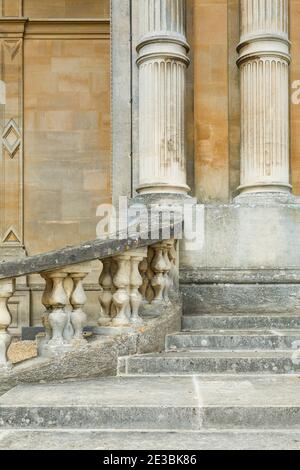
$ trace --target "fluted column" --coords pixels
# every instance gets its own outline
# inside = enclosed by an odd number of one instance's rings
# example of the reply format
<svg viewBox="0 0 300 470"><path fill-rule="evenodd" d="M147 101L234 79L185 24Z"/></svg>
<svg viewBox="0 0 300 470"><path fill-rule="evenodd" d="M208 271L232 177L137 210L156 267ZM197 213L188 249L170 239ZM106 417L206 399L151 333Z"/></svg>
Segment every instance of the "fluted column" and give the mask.
<svg viewBox="0 0 300 470"><path fill-rule="evenodd" d="M138 45L139 89L139 184L138 191L143 194L160 192L169 193L186 193L189 189L186 183L184 114L185 102L185 74L189 62L187 54L189 48L185 36L185 0L139 0L140 32L141 38Z"/></svg>
<svg viewBox="0 0 300 470"><path fill-rule="evenodd" d="M289 179L289 69L290 57L289 53L290 45L288 38L288 0L240 0L241 10L241 37L238 49L239 54L238 63L240 70L241 94L241 183L240 192L283 191L291 190Z"/></svg>

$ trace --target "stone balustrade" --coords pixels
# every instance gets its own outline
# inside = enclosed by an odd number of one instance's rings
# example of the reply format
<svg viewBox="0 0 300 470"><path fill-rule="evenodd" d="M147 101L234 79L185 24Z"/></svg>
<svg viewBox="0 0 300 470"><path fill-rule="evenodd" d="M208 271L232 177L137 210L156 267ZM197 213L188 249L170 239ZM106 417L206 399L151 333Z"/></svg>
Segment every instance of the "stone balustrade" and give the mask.
<svg viewBox="0 0 300 470"><path fill-rule="evenodd" d="M45 308L42 319L46 334L45 338L40 345L39 350L40 354L44 356L63 353L86 341L83 336L83 328L85 325L87 317L83 309L87 299L82 282L91 271L91 262L75 265L48 272L44 272L40 275L45 279L45 289L42 298L42 302Z"/></svg>
<svg viewBox="0 0 300 470"><path fill-rule="evenodd" d="M143 324L143 320L140 314L140 305L151 303L157 305L169 302L169 293L174 283L174 273L176 258L175 244L174 240L156 242L151 246L143 246L121 252L105 258L101 262L102 269L99 280L101 290L99 295L100 307L100 313L98 323L101 327L117 328L139 326ZM43 271L39 273L45 284L44 290L41 301L44 307L41 318L46 333L37 346L39 355L47 357L59 356L82 346L88 343L82 331L87 322L87 316L85 312L86 296L83 282L92 269L92 260L84 262ZM15 277L0 279L0 368L8 368L12 367L7 358L7 352L11 342L9 330L11 322L11 316L8 303L14 293Z"/></svg>
<svg viewBox="0 0 300 470"><path fill-rule="evenodd" d="M174 267L174 258L175 244L174 240L170 240L157 243L150 247L130 251L112 258L108 258L103 261L103 268L99 280L100 285L102 290L99 297L100 305L100 316L98 322L100 326L119 326L138 325L143 322L139 314L141 304L157 304L169 302L169 294L170 290L174 285L172 275L172 267Z"/></svg>

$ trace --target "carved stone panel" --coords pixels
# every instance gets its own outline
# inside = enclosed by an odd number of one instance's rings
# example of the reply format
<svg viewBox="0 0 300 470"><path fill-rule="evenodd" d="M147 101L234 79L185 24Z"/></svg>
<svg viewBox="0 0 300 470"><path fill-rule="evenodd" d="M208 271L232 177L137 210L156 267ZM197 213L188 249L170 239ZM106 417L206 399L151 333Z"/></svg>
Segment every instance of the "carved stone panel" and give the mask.
<svg viewBox="0 0 300 470"><path fill-rule="evenodd" d="M0 17L18 17L22 16L23 12L23 0L0 0Z"/></svg>
<svg viewBox="0 0 300 470"><path fill-rule="evenodd" d="M0 246L19 247L23 245L23 39L16 32L16 20L0 20L0 52L1 56L0 83L0 135L1 139L0 152Z"/></svg>

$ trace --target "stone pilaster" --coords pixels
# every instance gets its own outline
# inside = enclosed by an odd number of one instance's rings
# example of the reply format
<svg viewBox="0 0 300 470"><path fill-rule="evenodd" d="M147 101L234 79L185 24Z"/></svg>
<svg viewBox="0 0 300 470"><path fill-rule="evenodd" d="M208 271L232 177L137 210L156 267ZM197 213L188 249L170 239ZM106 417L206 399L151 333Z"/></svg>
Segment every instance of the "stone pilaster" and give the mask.
<svg viewBox="0 0 300 470"><path fill-rule="evenodd" d="M140 32L141 38L137 47L138 55L137 63L139 68L139 183L138 191L142 194L153 193L181 193L186 194L189 189L186 183L184 113L185 103L185 75L189 60L187 56L188 46L185 35L185 0L139 0Z"/></svg>
<svg viewBox="0 0 300 470"><path fill-rule="evenodd" d="M23 0L0 0L0 17L18 17L22 16L23 12Z"/></svg>
<svg viewBox="0 0 300 470"><path fill-rule="evenodd" d="M0 210L0 257L9 258L14 255L19 256L22 251L24 242L23 237L23 42L24 30L26 19L17 16L22 13L21 2L8 2L3 0L0 5L0 49L1 59L0 82L0 130L1 134L0 157L0 199L2 203ZM8 19L2 14L11 15Z"/></svg>
<svg viewBox="0 0 300 470"><path fill-rule="evenodd" d="M241 96L241 181L240 192L260 192L264 191L275 192L290 191L289 170L289 81L290 45L288 37L288 0L240 0L241 10L241 37L238 49L239 54L238 63L240 70Z"/></svg>

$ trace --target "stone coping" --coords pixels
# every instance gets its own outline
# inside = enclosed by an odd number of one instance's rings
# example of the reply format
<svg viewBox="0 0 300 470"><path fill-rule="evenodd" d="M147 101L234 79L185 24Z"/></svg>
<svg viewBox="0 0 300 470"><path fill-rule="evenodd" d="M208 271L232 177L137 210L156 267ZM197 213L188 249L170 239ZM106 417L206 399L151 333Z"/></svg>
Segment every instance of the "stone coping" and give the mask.
<svg viewBox="0 0 300 470"><path fill-rule="evenodd" d="M127 236L122 239L122 232L116 234L116 239L102 240L93 240L74 246L69 246L62 249L32 256L20 258L14 261L0 262L0 279L20 277L26 275L59 269L63 267L82 263L99 259L103 259L118 255L129 250L152 245L162 240L162 235L157 239L151 239L151 230L148 229L136 235ZM152 226L152 234L157 228L160 234L169 229L171 239L174 234L179 229L179 224L174 223L174 225L168 226L161 225L158 227Z"/></svg>

